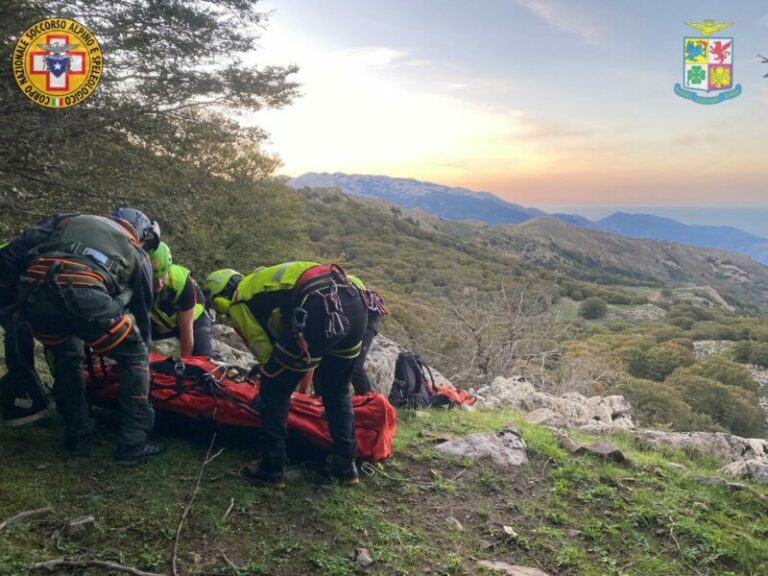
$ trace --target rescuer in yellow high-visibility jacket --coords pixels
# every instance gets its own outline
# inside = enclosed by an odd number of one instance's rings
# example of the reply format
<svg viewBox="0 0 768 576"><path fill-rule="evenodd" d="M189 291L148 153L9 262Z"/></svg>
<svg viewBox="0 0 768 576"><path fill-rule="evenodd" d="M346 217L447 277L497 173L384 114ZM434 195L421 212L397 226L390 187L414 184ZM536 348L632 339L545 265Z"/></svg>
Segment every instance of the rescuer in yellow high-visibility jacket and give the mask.
<svg viewBox="0 0 768 576"><path fill-rule="evenodd" d="M166 243L161 241L157 249L149 253L153 269L153 289L154 295L153 304L150 314L153 341L175 337L180 340L180 356L198 355L210 357L214 355L212 337L212 323L211 318L205 309L205 298L189 270L173 262L171 251Z"/></svg>
<svg viewBox="0 0 768 576"><path fill-rule="evenodd" d="M280 487L285 486L287 420L290 396L305 373L315 368L318 391L323 399L331 434L334 440L332 474L346 485L359 482L354 460L356 447L349 381L354 360L359 354L367 320L367 310L359 289L338 266L323 266L314 262L289 262L267 268L261 268L244 277L233 269L213 271L205 280L204 292L209 303L219 312L228 315L235 329L261 364L261 388L259 408L262 419L262 460L259 466L245 466L242 473L249 479Z"/></svg>

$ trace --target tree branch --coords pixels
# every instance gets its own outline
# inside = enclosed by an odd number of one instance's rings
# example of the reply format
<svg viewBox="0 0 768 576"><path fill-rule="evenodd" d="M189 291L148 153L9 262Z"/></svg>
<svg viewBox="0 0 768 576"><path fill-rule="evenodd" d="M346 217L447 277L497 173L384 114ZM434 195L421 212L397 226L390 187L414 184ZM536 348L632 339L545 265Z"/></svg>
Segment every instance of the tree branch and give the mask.
<svg viewBox="0 0 768 576"><path fill-rule="evenodd" d="M53 509L49 507L39 509L24 511L17 514L7 519L0 524L0 532L4 529L9 525L15 522L19 521L23 519L41 515L46 514L53 513Z"/></svg>
<svg viewBox="0 0 768 576"><path fill-rule="evenodd" d="M48 561L40 562L34 564L30 567L30 571L43 570L50 572L54 571L60 568L77 568L81 569L94 568L100 568L115 571L125 572L134 576L166 576L162 574L147 572L120 564L114 562L94 560L75 560L57 559Z"/></svg>

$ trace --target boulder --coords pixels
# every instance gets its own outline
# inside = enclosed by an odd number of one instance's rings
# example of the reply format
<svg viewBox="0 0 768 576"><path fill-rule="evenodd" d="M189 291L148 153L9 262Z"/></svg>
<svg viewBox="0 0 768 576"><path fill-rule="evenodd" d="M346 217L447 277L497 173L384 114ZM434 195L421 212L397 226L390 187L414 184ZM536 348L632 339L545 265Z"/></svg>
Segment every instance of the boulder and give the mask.
<svg viewBox="0 0 768 576"><path fill-rule="evenodd" d="M539 424L551 426L559 428L567 426L567 421L565 417L549 408L539 408L528 413L526 417L526 422L533 424Z"/></svg>
<svg viewBox="0 0 768 576"><path fill-rule="evenodd" d="M751 459L749 460L733 462L720 469L720 473L739 479L755 481L755 482L768 483L768 461Z"/></svg>
<svg viewBox="0 0 768 576"><path fill-rule="evenodd" d="M470 458L474 460L487 459L503 469L528 463L525 443L517 431L509 429L505 429L495 434L474 434L437 445L434 449L439 453L460 458Z"/></svg>
<svg viewBox="0 0 768 576"><path fill-rule="evenodd" d="M724 433L700 432L665 432L639 429L630 431L636 437L648 443L653 447L663 445L679 449L692 449L704 454L710 455L726 463L749 460L756 460L768 463L768 440L760 439L749 439Z"/></svg>
<svg viewBox="0 0 768 576"><path fill-rule="evenodd" d="M603 439L581 447L576 453L580 453L591 454L603 459L619 463L628 462L626 456L608 440Z"/></svg>

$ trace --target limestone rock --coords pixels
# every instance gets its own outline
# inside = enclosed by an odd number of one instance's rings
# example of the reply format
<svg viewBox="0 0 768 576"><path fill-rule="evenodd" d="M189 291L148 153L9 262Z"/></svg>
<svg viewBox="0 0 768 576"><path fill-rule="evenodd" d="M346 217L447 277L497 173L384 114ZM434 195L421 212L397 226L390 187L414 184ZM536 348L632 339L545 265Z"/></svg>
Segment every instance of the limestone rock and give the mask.
<svg viewBox="0 0 768 576"><path fill-rule="evenodd" d="M528 413L526 417L526 422L533 424L538 424L547 425L555 427L563 427L567 425L567 421L565 417L549 408L539 408Z"/></svg>
<svg viewBox="0 0 768 576"><path fill-rule="evenodd" d="M437 445L434 449L439 453L460 458L468 457L474 460L488 459L498 466L504 468L526 464L528 461L525 442L516 431L506 429L494 434L474 434Z"/></svg>
<svg viewBox="0 0 768 576"><path fill-rule="evenodd" d="M584 446L579 452L589 454L595 455L601 458L619 463L625 462L628 460L624 454L610 442L604 439Z"/></svg>
<svg viewBox="0 0 768 576"><path fill-rule="evenodd" d="M355 552L355 562L358 567L363 568L368 566L373 563L373 561L367 548L357 548Z"/></svg>
<svg viewBox="0 0 768 576"><path fill-rule="evenodd" d="M446 523L454 529L458 531L464 531L464 527L462 523L457 519L455 517L451 516L446 519Z"/></svg>
<svg viewBox="0 0 768 576"><path fill-rule="evenodd" d="M605 426L632 427L631 406L622 396L593 397L588 398L576 392L567 393L560 397L536 391L531 383L521 377L503 378L498 376L491 384L470 392L479 396L478 404L482 407L489 408L503 407L515 410L525 410L529 412L528 421L557 427L582 426L592 423L598 423Z"/></svg>
<svg viewBox="0 0 768 576"><path fill-rule="evenodd" d="M749 480L764 483L768 483L768 461L751 459L750 460L733 462L720 469L720 473L739 479Z"/></svg>
<svg viewBox="0 0 768 576"><path fill-rule="evenodd" d="M646 442L653 447L663 445L679 449L693 449L712 456L726 463L747 460L756 460L768 463L768 440L760 439L749 439L724 433L700 432L663 432L651 430L632 430L631 433L636 437Z"/></svg>

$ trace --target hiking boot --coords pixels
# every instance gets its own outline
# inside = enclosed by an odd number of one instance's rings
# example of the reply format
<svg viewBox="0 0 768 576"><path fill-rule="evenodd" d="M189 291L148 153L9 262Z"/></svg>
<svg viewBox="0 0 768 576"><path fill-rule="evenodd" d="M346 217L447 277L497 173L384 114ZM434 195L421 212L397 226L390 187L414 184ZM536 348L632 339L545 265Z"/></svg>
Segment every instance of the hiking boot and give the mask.
<svg viewBox="0 0 768 576"><path fill-rule="evenodd" d="M243 466L240 471L240 477L251 483L262 484L277 489L286 489L287 483L284 466L276 466L268 465L263 458L259 463L250 463Z"/></svg>
<svg viewBox="0 0 768 576"><path fill-rule="evenodd" d="M6 426L11 427L19 427L31 424L47 418L50 414L47 401L32 399L28 393L23 396L17 397L3 407L2 414L2 418Z"/></svg>
<svg viewBox="0 0 768 576"><path fill-rule="evenodd" d="M115 455L115 463L120 466L131 467L145 463L149 458L161 455L165 452L165 448L162 444L146 441L142 444L134 445L118 445Z"/></svg>
<svg viewBox="0 0 768 576"><path fill-rule="evenodd" d="M90 457L93 437L91 433L85 433L83 434L79 434L65 439L65 443L70 455L72 458L85 457Z"/></svg>
<svg viewBox="0 0 768 576"><path fill-rule="evenodd" d="M330 476L341 484L348 486L356 485L360 482L357 467L354 458L333 457L331 462L330 471Z"/></svg>

